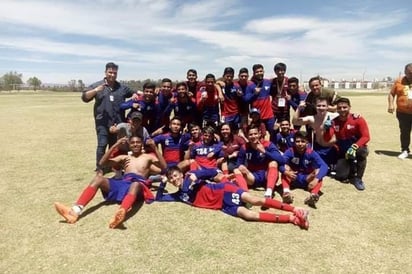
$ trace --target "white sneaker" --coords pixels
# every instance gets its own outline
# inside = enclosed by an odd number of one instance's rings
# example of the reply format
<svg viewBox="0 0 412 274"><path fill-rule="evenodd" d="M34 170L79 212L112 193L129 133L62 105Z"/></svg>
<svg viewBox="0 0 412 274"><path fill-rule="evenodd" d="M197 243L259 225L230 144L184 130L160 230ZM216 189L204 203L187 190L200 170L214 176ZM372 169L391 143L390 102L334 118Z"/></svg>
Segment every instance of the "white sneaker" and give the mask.
<svg viewBox="0 0 412 274"><path fill-rule="evenodd" d="M409 154L408 151L404 150L406 151L402 151L402 153L398 155L399 160L400 159L404 159L408 158Z"/></svg>

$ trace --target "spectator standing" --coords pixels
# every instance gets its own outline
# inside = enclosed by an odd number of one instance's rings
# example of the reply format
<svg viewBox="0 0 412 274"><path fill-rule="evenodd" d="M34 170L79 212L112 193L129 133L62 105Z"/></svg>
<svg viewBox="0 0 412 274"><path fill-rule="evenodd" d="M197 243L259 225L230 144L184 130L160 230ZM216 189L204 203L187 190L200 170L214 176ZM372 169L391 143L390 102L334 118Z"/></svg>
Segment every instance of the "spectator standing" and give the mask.
<svg viewBox="0 0 412 274"><path fill-rule="evenodd" d="M109 132L110 127L125 121L125 112L119 107L127 98L132 97L133 91L128 87L121 84L117 81L118 65L112 62L106 64L104 79L97 82L89 86L82 94L82 100L87 103L95 99L94 110L95 128L97 137L96 160L96 172L103 172L102 168L99 164L100 160L105 153L107 147L110 147L117 142L117 135Z"/></svg>
<svg viewBox="0 0 412 274"><path fill-rule="evenodd" d="M399 124L400 131L401 153L398 157L400 159L405 159L409 156L410 150L409 146L410 146L412 123L412 62L406 65L404 70L405 76L397 80L391 90L388 96L388 112L392 114L395 110L394 102L396 97L396 116L398 120Z"/></svg>

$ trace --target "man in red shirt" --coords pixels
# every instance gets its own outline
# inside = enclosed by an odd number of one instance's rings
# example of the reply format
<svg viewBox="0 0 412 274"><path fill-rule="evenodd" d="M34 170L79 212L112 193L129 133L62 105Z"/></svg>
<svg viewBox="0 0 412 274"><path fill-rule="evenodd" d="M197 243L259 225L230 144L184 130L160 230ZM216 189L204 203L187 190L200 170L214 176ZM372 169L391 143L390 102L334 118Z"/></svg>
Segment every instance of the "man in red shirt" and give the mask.
<svg viewBox="0 0 412 274"><path fill-rule="evenodd" d="M350 108L351 110L350 99L341 97L336 101L338 116L333 121L333 126L329 129L335 134L336 140L338 160L336 166L336 173L335 178L343 182L348 181L354 185L359 190L364 190L365 188L362 178L363 177L367 162L368 151L367 144L370 140L370 136L368 126L366 120L358 114L351 113Z"/></svg>

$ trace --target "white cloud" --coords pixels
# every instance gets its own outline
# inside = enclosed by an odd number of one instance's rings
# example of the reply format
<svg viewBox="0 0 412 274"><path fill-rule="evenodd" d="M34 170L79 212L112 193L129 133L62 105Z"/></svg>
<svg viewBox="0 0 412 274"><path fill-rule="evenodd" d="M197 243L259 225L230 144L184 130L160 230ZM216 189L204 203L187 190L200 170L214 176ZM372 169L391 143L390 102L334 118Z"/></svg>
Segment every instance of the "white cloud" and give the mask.
<svg viewBox="0 0 412 274"><path fill-rule="evenodd" d="M412 40L410 30L407 34L402 28L408 24L407 13L402 10L371 12L367 7L359 7L358 11L347 11L331 16L338 8L329 10L327 14L321 13L295 13L276 16L265 10L259 10L259 5L245 5L245 1L237 0L228 1L214 0L191 1L143 0L56 1L46 0L31 0L19 1L3 0L0 12L0 21L4 27L0 32L0 48L9 54L1 58L15 70L23 66L32 67L39 63L50 64L65 64L66 72L49 71L53 77L69 77L70 69L79 64L88 69L81 75L94 75L89 69L94 69L100 78L101 67L105 62L113 60L121 65L125 78L160 78L167 73L170 78L182 79L187 68L194 67L201 73L213 72L220 76L224 66L233 66L236 70L242 66L250 67L255 63L265 64L267 73L271 75L274 62L284 61L289 65L291 73L311 76L319 71L339 75L345 75L366 66L379 67L377 54L383 54L386 66L393 69L409 58ZM387 30L397 31L388 36ZM56 65L56 70L63 69Z"/></svg>

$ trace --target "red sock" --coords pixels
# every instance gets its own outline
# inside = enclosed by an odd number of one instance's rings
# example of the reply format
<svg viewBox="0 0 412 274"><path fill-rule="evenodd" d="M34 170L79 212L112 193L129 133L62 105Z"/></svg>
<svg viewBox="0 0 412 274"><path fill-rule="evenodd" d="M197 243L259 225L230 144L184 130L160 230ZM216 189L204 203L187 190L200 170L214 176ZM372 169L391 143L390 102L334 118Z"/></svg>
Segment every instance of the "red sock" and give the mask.
<svg viewBox="0 0 412 274"><path fill-rule="evenodd" d="M310 192L316 194L318 194L322 186L322 181L319 181Z"/></svg>
<svg viewBox="0 0 412 274"><path fill-rule="evenodd" d="M281 181L283 190L286 189L290 189L290 183L287 177L285 176L281 176Z"/></svg>
<svg viewBox="0 0 412 274"><path fill-rule="evenodd" d="M282 210L293 212L294 208L294 206L287 204L281 202L277 200L266 198L264 203L263 206L269 208L281 209Z"/></svg>
<svg viewBox="0 0 412 274"><path fill-rule="evenodd" d="M290 220L290 216L288 215L282 215L274 214L263 212L259 212L259 221L264 222L283 223L287 223L291 222Z"/></svg>
<svg viewBox="0 0 412 274"><path fill-rule="evenodd" d="M235 179L236 179L235 181L238 186L242 189L246 191L250 190L248 188L248 187L247 183L245 179L242 174L235 174Z"/></svg>
<svg viewBox="0 0 412 274"><path fill-rule="evenodd" d="M83 191L77 201L76 204L82 206L86 206L94 197L97 191L97 188L94 187L89 185Z"/></svg>
<svg viewBox="0 0 412 274"><path fill-rule="evenodd" d="M134 203L136 199L136 195L128 193L124 198L121 203L120 207L124 208L127 211L131 208Z"/></svg>
<svg viewBox="0 0 412 274"><path fill-rule="evenodd" d="M278 168L276 167L269 167L268 171L267 180L267 188L271 188L273 190L278 179Z"/></svg>

